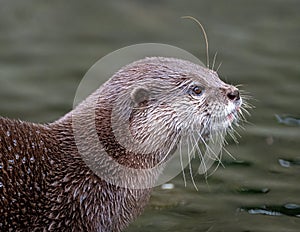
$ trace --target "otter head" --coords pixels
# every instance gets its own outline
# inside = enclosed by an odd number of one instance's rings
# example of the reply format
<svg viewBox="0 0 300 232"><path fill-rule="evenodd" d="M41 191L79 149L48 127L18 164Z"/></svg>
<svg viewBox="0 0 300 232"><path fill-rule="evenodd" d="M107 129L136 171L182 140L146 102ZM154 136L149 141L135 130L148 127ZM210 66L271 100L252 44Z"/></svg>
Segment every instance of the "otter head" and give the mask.
<svg viewBox="0 0 300 232"><path fill-rule="evenodd" d="M173 151L180 139L193 133L203 140L208 137L213 133L227 130L237 118L242 104L242 100L238 89L221 81L216 72L202 66L184 60L169 58L153 57L155 58L148 58L135 62L125 67L118 72L108 81L103 89L105 97L98 98L106 101L99 104L100 108L104 103L105 110L110 109L110 126L115 137L121 146L125 146L130 151L144 154L155 153L167 154ZM110 89L106 93L105 89Z"/></svg>
<svg viewBox="0 0 300 232"><path fill-rule="evenodd" d="M205 143L213 135L226 132L238 118L238 114L241 110L242 100L238 89L221 81L216 72L199 65L183 60L171 58L154 57L140 60L126 66L116 73L103 85L74 110L72 114L73 130L78 150L90 168L107 181L116 185L143 188L147 186L153 186L154 176L158 176L164 167L158 164L164 163L182 143L185 137L194 144ZM137 170L144 170L142 174Z"/></svg>

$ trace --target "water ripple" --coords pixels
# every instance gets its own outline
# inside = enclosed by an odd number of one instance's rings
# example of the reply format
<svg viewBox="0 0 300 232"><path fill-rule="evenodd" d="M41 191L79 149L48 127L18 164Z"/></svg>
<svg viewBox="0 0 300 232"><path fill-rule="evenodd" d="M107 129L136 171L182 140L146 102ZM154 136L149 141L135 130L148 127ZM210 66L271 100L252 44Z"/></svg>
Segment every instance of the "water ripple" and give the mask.
<svg viewBox="0 0 300 232"><path fill-rule="evenodd" d="M274 216L278 216L283 215L295 217L300 217L300 205L292 203L287 203L289 204L281 205L269 205L257 206L249 207L251 206L242 207L239 209L241 212L245 211L249 213L250 214L256 214Z"/></svg>

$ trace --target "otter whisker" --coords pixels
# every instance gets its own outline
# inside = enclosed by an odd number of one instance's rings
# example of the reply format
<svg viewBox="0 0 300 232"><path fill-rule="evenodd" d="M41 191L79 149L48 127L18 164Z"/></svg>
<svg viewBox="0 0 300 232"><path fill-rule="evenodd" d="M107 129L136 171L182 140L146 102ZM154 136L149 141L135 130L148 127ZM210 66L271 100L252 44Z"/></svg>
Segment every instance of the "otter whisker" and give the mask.
<svg viewBox="0 0 300 232"><path fill-rule="evenodd" d="M191 153L193 152L193 148L190 152L190 147L189 145L191 141L190 142L190 137L188 136L187 138L188 142L187 140L188 146L188 161L189 169L191 180L193 185L197 192L198 190L198 188L194 180L192 169L191 162Z"/></svg>
<svg viewBox="0 0 300 232"><path fill-rule="evenodd" d="M221 61L216 70L216 72L218 72L222 64L222 61Z"/></svg>
<svg viewBox="0 0 300 232"><path fill-rule="evenodd" d="M169 148L168 151L157 165L161 165L166 159L169 155L171 151L172 151L174 147L178 142L179 134L177 134L177 136L173 139L172 143L171 143Z"/></svg>
<svg viewBox="0 0 300 232"><path fill-rule="evenodd" d="M239 109L238 114L239 114L239 118L241 118L238 120L246 121L246 119L243 113L243 109L241 109L243 108Z"/></svg>
<svg viewBox="0 0 300 232"><path fill-rule="evenodd" d="M203 158L202 152L199 146L199 143L198 145L201 135L197 140L193 134L193 137L195 145L198 155L200 161L204 159Z"/></svg>
<svg viewBox="0 0 300 232"><path fill-rule="evenodd" d="M217 160L220 162L222 161L219 159L219 155L215 153L207 143L207 142L204 141L204 140L202 141L205 145L207 150L211 151L212 154L215 158ZM213 143L215 143L214 141Z"/></svg>
<svg viewBox="0 0 300 232"><path fill-rule="evenodd" d="M242 120L242 123L248 125L253 126L256 125L250 122L246 119L244 121L242 118L241 122ZM240 129L241 127L244 131L245 130L247 129L245 127L240 125Z"/></svg>
<svg viewBox="0 0 300 232"><path fill-rule="evenodd" d="M236 85L233 86L237 88L240 89L238 88L245 86L242 84L238 84ZM239 90L241 94L241 92L243 90Z"/></svg>
<svg viewBox="0 0 300 232"><path fill-rule="evenodd" d="M205 144L206 148L210 150L217 160L218 158L219 160L219 155L214 152L210 147L205 140L203 140L201 141ZM216 136L216 140L217 138L221 138L221 141L218 142L221 144L222 148L223 147L225 139L223 135L224 133L225 135L225 132L221 133L221 132L218 133L220 134ZM214 144L216 142L212 140ZM212 135L211 137L213 137Z"/></svg>
<svg viewBox="0 0 300 232"><path fill-rule="evenodd" d="M204 160L204 156L201 150L200 149L198 153L199 161L201 162L205 161ZM205 162L204 162L205 170L207 170L207 168ZM205 172L206 174L206 171Z"/></svg>
<svg viewBox="0 0 300 232"><path fill-rule="evenodd" d="M200 151L200 148L198 143L200 138L198 139L196 139L194 134L193 132L192 137L194 141L194 147L196 147L196 150L199 151Z"/></svg>
<svg viewBox="0 0 300 232"><path fill-rule="evenodd" d="M243 125L239 124L237 126L243 130L247 130L246 129ZM247 121L241 120L243 124L244 122L244 124L247 123ZM241 139L241 136L240 137Z"/></svg>
<svg viewBox="0 0 300 232"><path fill-rule="evenodd" d="M182 172L184 183L185 188L187 184L186 179L184 168L183 163L182 150L181 145L182 147L182 142L180 139L179 146L179 151L180 161Z"/></svg>
<svg viewBox="0 0 300 232"><path fill-rule="evenodd" d="M240 120L243 124L244 123L248 124L248 121L244 114L242 108L239 112L239 122ZM241 125L239 123L239 127L243 129L246 129Z"/></svg>
<svg viewBox="0 0 300 232"><path fill-rule="evenodd" d="M205 39L206 47L206 56L207 64L207 68L209 68L209 48L207 35L204 28L200 22L195 18L191 16L184 16L180 18L189 19L190 19L196 22L200 27L203 33Z"/></svg>
<svg viewBox="0 0 300 232"><path fill-rule="evenodd" d="M251 93L243 89L239 89L240 93L245 96L242 97L249 97L250 99L254 99L252 95L250 94ZM238 84L240 85L235 85L236 88L244 87L244 85L242 84Z"/></svg>
<svg viewBox="0 0 300 232"><path fill-rule="evenodd" d="M241 108L246 109L254 109L255 107L250 103L249 103L247 98L243 96L242 96L244 100L242 104ZM249 98L249 100L254 100L250 98Z"/></svg>
<svg viewBox="0 0 300 232"><path fill-rule="evenodd" d="M236 160L236 159L227 149L223 147L223 149L229 156L231 158L234 160Z"/></svg>
<svg viewBox="0 0 300 232"><path fill-rule="evenodd" d="M221 162L221 158L217 163L216 167L214 168L212 172L211 172L207 175L207 179L210 175L211 177L217 170L221 165L224 169L225 167L225 165ZM222 156L222 152L221 150L219 157L220 155L220 159Z"/></svg>
<svg viewBox="0 0 300 232"><path fill-rule="evenodd" d="M246 108L243 107L240 109L244 112L249 116L252 115L250 113Z"/></svg>
<svg viewBox="0 0 300 232"><path fill-rule="evenodd" d="M241 94L241 98L242 97L244 101L243 100L242 106L247 108L249 109L256 108L250 103L248 102L254 100L256 100L249 95Z"/></svg>
<svg viewBox="0 0 300 232"><path fill-rule="evenodd" d="M233 139L236 144L238 144L239 143L234 133L235 132L229 131L228 133L232 139ZM237 132L236 131L236 133L237 133Z"/></svg>
<svg viewBox="0 0 300 232"><path fill-rule="evenodd" d="M201 151L201 150L198 145L197 147L198 147L198 155L201 163L203 164L205 172L204 170L206 181L209 175L208 174L209 167L206 166L206 163L205 158ZM203 140L206 148L206 149L210 149L209 145L205 142L201 135L199 133L199 138L203 143ZM222 163L218 156L213 152L214 155L218 161L218 163ZM195 142L198 144L198 141L200 140L196 140L196 138L194 138ZM211 159L210 157L207 158ZM213 160L215 160L214 158ZM223 164L222 165L223 167ZM200 167L199 168L200 170Z"/></svg>
<svg viewBox="0 0 300 232"><path fill-rule="evenodd" d="M214 70L214 66L215 66L216 59L218 52L216 51L213 58L213 61L211 69Z"/></svg>
<svg viewBox="0 0 300 232"><path fill-rule="evenodd" d="M240 139L242 137L238 132L237 130L233 128L232 130L232 134L236 135L234 136L237 137L237 135ZM243 128L242 127L242 126L238 124L236 126Z"/></svg>
<svg viewBox="0 0 300 232"><path fill-rule="evenodd" d="M203 165L205 172L204 172L207 178L208 167L207 169L205 158L207 161L207 159L209 160L210 159L215 161L216 160L220 163L222 163L219 157L219 155L215 154L215 153L210 147L205 140L201 137L200 138L205 146L207 151L211 151L210 152L215 158L215 159L212 157L207 157L203 156L202 155L203 159L201 163L202 165L203 163ZM198 168L198 172L200 172L201 166L200 164L200 167Z"/></svg>

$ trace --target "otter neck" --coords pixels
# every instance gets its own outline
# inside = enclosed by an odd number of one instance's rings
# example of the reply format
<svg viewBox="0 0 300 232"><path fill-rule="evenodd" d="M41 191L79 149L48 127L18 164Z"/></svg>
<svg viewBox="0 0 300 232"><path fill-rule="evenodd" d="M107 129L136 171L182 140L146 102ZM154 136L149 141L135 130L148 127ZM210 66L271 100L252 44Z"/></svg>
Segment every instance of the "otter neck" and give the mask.
<svg viewBox="0 0 300 232"><path fill-rule="evenodd" d="M113 108L115 96L107 97L102 96L98 93L88 96L88 99L78 106L72 111L55 123L55 129L59 132L62 143L66 146L79 147L83 146L87 149L95 148L95 155L102 156L102 153L107 154L119 163L127 167L138 169L151 168L164 160L166 155L171 155L174 151L178 142L179 137L174 134L169 134L163 137L158 133L164 129L169 132L173 128L163 128L158 124L152 124L140 115L135 113L129 103L125 103L120 113ZM82 155L79 148L74 155L77 157ZM71 134L72 138L65 139L66 134ZM149 125L154 128L147 131ZM135 135L145 135L141 138ZM151 130L156 132L151 134ZM148 144L147 141L153 142ZM97 102L96 106L93 102Z"/></svg>

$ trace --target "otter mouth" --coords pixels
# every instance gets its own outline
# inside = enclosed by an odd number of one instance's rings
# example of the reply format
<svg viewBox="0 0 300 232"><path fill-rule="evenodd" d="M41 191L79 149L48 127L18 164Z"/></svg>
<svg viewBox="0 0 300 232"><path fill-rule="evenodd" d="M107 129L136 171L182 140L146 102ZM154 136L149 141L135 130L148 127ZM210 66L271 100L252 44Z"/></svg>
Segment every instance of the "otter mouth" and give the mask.
<svg viewBox="0 0 300 232"><path fill-rule="evenodd" d="M226 112L222 115L215 117L206 128L208 130L203 130L205 131L203 134L204 137L209 137L212 133L226 130L227 128L231 128L233 124L237 124L239 120L239 113L241 110L241 104L236 104L238 105L229 105L228 108L231 108L224 111Z"/></svg>
<svg viewBox="0 0 300 232"><path fill-rule="evenodd" d="M230 123L236 122L238 119L238 113L240 109L240 106L237 106L237 107L228 114L227 114L226 118L228 119Z"/></svg>
<svg viewBox="0 0 300 232"><path fill-rule="evenodd" d="M236 102L235 103L233 109L232 108L226 116L226 119L229 121L230 125L233 123L237 122L239 118L239 113L241 110L242 104L242 100L241 98Z"/></svg>

